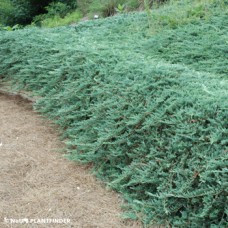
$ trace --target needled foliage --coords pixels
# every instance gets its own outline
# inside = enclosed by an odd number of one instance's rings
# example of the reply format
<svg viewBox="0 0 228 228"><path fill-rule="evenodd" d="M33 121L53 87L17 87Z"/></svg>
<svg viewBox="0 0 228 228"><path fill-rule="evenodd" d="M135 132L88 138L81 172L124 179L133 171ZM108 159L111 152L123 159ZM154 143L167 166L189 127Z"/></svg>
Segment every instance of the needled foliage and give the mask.
<svg viewBox="0 0 228 228"><path fill-rule="evenodd" d="M174 227L197 227L224 228L228 226L227 218L228 158L228 114L227 37L228 17L226 1L199 1L206 4L207 17L187 16L188 20L173 27L168 24L155 23L161 26L151 36L151 29L155 25L148 26L148 17L146 13L133 13L100 20L84 22L75 26L50 29L27 29L11 32L0 32L0 73L18 89L25 89L41 97L34 107L58 125L67 147L67 158L81 162L93 164L94 173L111 187L122 194L127 203L125 218L140 219L148 228L154 224L161 224ZM174 9L171 5L153 11L152 16L156 19L160 14L172 18Z"/></svg>

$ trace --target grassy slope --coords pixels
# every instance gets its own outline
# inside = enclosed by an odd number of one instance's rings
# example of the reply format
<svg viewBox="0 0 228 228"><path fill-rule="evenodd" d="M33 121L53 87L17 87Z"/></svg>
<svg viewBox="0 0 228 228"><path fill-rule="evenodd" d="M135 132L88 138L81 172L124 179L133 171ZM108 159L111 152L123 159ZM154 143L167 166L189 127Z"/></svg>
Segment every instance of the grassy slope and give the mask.
<svg viewBox="0 0 228 228"><path fill-rule="evenodd" d="M227 159L227 118L228 114L227 91L227 26L228 19L226 1L207 1L197 3L174 5L168 6L153 12L150 16L153 20L148 29L147 17L146 13L134 13L80 24L75 27L66 27L42 30L33 28L12 32L2 32L0 38L0 74L5 75L20 88L25 88L43 97L35 107L58 123L63 133L63 138L67 139L69 157L84 162L93 162L95 173L112 187L121 192L129 203L127 216L131 218L140 218L146 223L156 223L171 224L177 227L226 227L227 199L226 165Z"/></svg>

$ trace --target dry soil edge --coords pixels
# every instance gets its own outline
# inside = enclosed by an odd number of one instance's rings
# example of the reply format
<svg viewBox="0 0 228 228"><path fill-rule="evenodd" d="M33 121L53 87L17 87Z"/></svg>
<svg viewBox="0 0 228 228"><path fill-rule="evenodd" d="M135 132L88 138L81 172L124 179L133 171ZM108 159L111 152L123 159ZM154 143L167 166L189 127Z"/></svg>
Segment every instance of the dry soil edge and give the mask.
<svg viewBox="0 0 228 228"><path fill-rule="evenodd" d="M123 227L141 227L138 223L129 221L123 221L120 217L121 211L120 207L122 199L115 193L107 189L90 174L88 168L66 160L61 153L56 153L65 146L59 141L57 132L49 122L41 118L32 108L32 103L18 96L2 91L0 94L0 227L80 227L96 227L100 228ZM70 223L66 224L37 224L33 223L27 224L10 224L8 219L22 219L20 218L37 219L70 219Z"/></svg>

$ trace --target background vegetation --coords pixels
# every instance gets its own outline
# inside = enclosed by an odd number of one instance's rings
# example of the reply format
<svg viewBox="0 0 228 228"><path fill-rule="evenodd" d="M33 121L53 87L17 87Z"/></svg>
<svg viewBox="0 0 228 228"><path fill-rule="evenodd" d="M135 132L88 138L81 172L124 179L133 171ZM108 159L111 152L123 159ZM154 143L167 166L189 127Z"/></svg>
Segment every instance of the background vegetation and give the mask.
<svg viewBox="0 0 228 228"><path fill-rule="evenodd" d="M228 44L228 2L224 0L183 0L171 2L151 11L125 14L120 13L114 17L80 23L74 26L59 27L52 29L31 27L11 32L0 31L0 74L5 76L4 80L12 83L15 89L24 89L42 98L36 103L36 109L58 124L67 146L67 158L93 165L94 173L112 188L122 193L127 203L125 217L133 219L139 219L147 226L158 224L175 227L215 227L224 228L228 226L228 204L227 200L228 176L227 168L228 152L228 60L227 56Z"/></svg>
<svg viewBox="0 0 228 228"><path fill-rule="evenodd" d="M51 16L55 13L64 13L68 12L73 9L76 8L76 1L70 0L65 1L61 0L27 0L2 0L2 2L0 5L0 22L5 25L9 25L14 26L12 25L18 24L25 25L30 24L35 16L49 12L50 17ZM60 15L63 16L62 14Z"/></svg>
<svg viewBox="0 0 228 228"><path fill-rule="evenodd" d="M106 17L111 16L117 13L122 13L132 11L145 9L144 8L145 5L150 7L164 3L167 0L49 0L45 1L31 0L3 0L0 4L0 24L11 26L18 24L23 25L27 25L34 22L31 24L46 27L52 27L71 24L79 21L83 17L93 18L94 14L98 14L100 18L101 17Z"/></svg>

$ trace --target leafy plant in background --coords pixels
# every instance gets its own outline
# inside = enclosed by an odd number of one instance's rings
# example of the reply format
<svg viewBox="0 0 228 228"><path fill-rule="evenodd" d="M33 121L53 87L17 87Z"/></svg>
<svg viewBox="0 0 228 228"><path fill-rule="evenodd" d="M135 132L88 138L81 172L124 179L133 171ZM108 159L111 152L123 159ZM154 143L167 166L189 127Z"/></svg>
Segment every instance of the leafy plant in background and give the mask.
<svg viewBox="0 0 228 228"><path fill-rule="evenodd" d="M47 7L44 8L48 11L47 12L46 14L39 15L35 17L34 16L33 23L36 25L46 27L54 27L67 25L78 22L82 17L82 13L79 10L71 9L70 5L65 4L61 2L50 3Z"/></svg>
<svg viewBox="0 0 228 228"><path fill-rule="evenodd" d="M119 4L118 5L115 9L116 12L119 13L123 13L125 9L125 5L123 4L124 5Z"/></svg>
<svg viewBox="0 0 228 228"><path fill-rule="evenodd" d="M52 27L60 26L65 25L69 25L67 24L78 22L78 20L82 17L81 13L77 10L73 9L71 9L70 5L60 2L52 2L46 7L44 8L48 11L47 12L46 14L42 14L35 17L34 16L33 23L39 26Z"/></svg>
<svg viewBox="0 0 228 228"><path fill-rule="evenodd" d="M116 12L116 7L117 7L119 6L117 5L122 6L124 1L118 0L110 0L101 4L103 4L102 12L102 16L104 17L108 17L114 15Z"/></svg>
<svg viewBox="0 0 228 228"><path fill-rule="evenodd" d="M62 19L70 10L70 6L64 3L60 2L53 2L51 3L47 6L45 8L47 11L47 16L49 17L53 17L57 15L61 17Z"/></svg>

